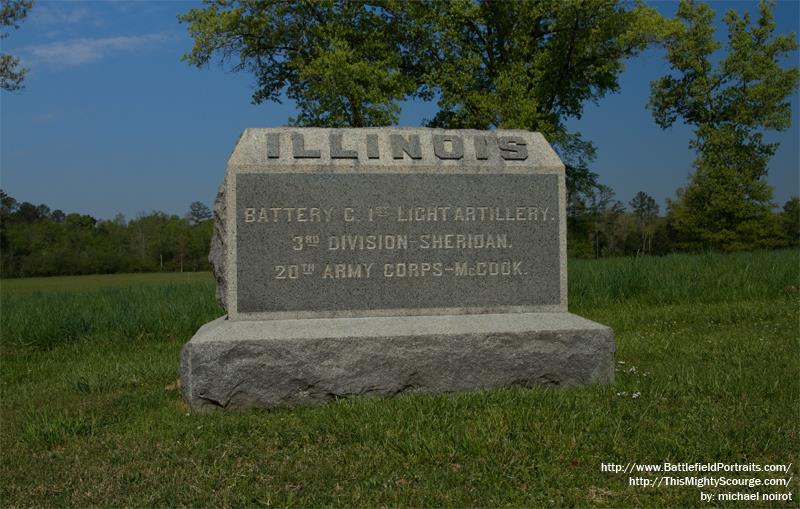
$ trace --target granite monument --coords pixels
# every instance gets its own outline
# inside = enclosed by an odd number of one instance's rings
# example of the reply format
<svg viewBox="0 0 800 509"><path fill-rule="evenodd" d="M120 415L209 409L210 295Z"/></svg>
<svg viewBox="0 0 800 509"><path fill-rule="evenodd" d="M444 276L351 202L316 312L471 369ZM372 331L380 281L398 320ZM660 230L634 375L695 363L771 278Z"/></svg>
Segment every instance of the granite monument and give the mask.
<svg viewBox="0 0 800 509"><path fill-rule="evenodd" d="M614 338L611 329L567 312L565 167L541 134L513 130L360 129L281 128L245 130L232 153L215 205L215 227L210 256L217 285L217 296L228 315L203 326L181 351L181 379L183 398L192 409L288 406L319 403L353 395L388 396L406 392L450 392L536 384L568 385L611 382L613 375Z"/></svg>

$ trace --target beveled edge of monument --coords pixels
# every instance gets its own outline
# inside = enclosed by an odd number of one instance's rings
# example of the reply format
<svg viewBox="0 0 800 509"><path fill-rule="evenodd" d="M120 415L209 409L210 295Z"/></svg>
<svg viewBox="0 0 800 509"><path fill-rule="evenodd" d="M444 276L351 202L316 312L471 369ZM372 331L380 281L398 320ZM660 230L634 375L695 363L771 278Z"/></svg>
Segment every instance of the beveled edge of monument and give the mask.
<svg viewBox="0 0 800 509"><path fill-rule="evenodd" d="M560 303L551 305L519 306L471 306L427 308L390 308L316 311L309 310L274 311L270 312L245 312L237 313L235 320L251 321L270 320L291 320L307 318L318 319L393 317L457 315L458 316L494 314L545 313L562 313L567 311L566 305Z"/></svg>
<svg viewBox="0 0 800 509"><path fill-rule="evenodd" d="M268 171L278 173L322 172L393 173L402 168L404 172L447 173L564 173L563 163L541 133L522 130L456 130L425 128L281 128L248 128L242 133L228 161L228 173L244 173ZM522 137L526 142L527 157L523 159L506 159L500 156L500 149L490 148L485 159L477 159L475 143L463 143L463 156L445 160L434 155L433 136L457 136L474 139L478 137ZM405 136L420 136L421 156L416 159L404 154L402 159L393 158L390 138L393 134ZM340 136L342 150L357 152L357 158L332 158L331 136ZM293 157L292 136L296 134L302 135L304 151L318 152L317 157ZM368 158L365 146L367 135L377 135L378 158ZM278 135L281 139L277 157L267 157L268 135Z"/></svg>
<svg viewBox="0 0 800 509"><path fill-rule="evenodd" d="M566 312L568 308L567 296L566 185L564 164L541 133L522 130L501 129L488 131L467 129L408 128L378 127L374 128L247 128L242 132L230 157L224 182L226 207L226 234L229 241L225 242L226 276L226 309L229 319L250 321L313 318L311 319L349 317L466 315L500 313ZM446 307L435 308L313 311L303 310L238 313L237 262L236 177L240 173L367 173L500 174L558 174L559 229L560 289L560 303L551 305L531 306ZM386 156L375 159L342 159L332 159L329 151L321 149L329 142L331 133L364 137L368 134L438 135L501 136L521 136L528 144L527 157L523 160L505 160L493 149L486 160L474 160L475 152L468 149L471 144L464 143L464 156L460 159L438 159L431 150L423 151L421 160L413 160L406 157L398 161ZM282 134L290 136L294 133L309 135L305 148L319 151L319 157L312 159L296 159L290 156L289 148L280 152L280 157L268 158L265 150L267 134ZM380 154L391 154L388 138L378 137Z"/></svg>
<svg viewBox="0 0 800 509"><path fill-rule="evenodd" d="M610 327L569 312L507 313L490 313L466 315L410 316L387 316L317 319L309 318L255 321L249 320L230 320L225 315L201 326L190 341L194 343L264 340L289 341L308 339L343 338L353 339L383 337L412 337L436 335L449 336L491 334L510 334L534 331L578 331L591 330L613 332Z"/></svg>

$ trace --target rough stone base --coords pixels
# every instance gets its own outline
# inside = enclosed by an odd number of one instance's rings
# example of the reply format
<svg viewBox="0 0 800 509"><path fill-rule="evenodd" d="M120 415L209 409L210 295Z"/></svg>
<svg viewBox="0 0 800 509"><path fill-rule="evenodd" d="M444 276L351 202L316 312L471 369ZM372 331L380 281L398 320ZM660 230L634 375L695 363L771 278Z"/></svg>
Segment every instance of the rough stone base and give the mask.
<svg viewBox="0 0 800 509"><path fill-rule="evenodd" d="M610 328L569 313L500 314L248 321L230 321L223 317L204 325L182 349L180 365L183 398L193 410L202 411L218 408L272 407L318 404L337 398L357 395L390 396L407 392L434 393L476 390L516 385L530 386L536 384L569 385L613 382L615 342Z"/></svg>

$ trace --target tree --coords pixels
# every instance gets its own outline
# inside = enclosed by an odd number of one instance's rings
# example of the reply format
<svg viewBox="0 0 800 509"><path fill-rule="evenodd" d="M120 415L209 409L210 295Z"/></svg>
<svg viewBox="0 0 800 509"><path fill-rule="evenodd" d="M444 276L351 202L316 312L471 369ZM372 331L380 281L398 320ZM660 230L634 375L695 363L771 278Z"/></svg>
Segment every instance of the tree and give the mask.
<svg viewBox="0 0 800 509"><path fill-rule="evenodd" d="M791 108L788 98L797 86L800 75L796 67L784 69L779 62L798 47L794 35L774 36L773 3L762 1L758 18L752 27L749 15L740 16L731 9L723 16L728 28L727 54L721 60L714 55L721 45L714 40L714 11L707 5L688 0L681 0L677 15L682 25L666 42L667 56L674 73L651 83L650 107L657 123L663 128L669 128L678 118L695 127L695 138L690 144L697 154L687 186L679 192L678 199L669 202L670 221L679 234L682 246L687 248L746 249L775 246L781 236L780 225L772 209L772 189L766 181L767 166L778 145L763 141L763 130L783 130L791 126Z"/></svg>
<svg viewBox="0 0 800 509"><path fill-rule="evenodd" d="M0 218L5 219L17 210L18 205L17 200L9 195L4 191L0 188Z"/></svg>
<svg viewBox="0 0 800 509"><path fill-rule="evenodd" d="M191 225L196 225L212 217L211 211L206 205L199 201L195 201L190 205L190 209L187 215L187 219Z"/></svg>
<svg viewBox="0 0 800 509"><path fill-rule="evenodd" d="M658 216L659 211L659 207L657 203L653 198L643 191L639 191L629 203L632 212L640 221L644 222L653 219Z"/></svg>
<svg viewBox="0 0 800 509"><path fill-rule="evenodd" d="M64 222L66 218L66 214L61 210L60 209L56 209L50 213L50 219L54 222L59 223Z"/></svg>
<svg viewBox="0 0 800 509"><path fill-rule="evenodd" d="M170 256L174 261L173 269L176 265L180 272L184 272L184 265L188 254L190 239L190 230L191 226L187 221L182 219L177 216L171 216L165 226L165 230L170 240Z"/></svg>
<svg viewBox="0 0 800 509"><path fill-rule="evenodd" d="M28 11L32 6L32 0L0 0L0 39L5 39L10 34L6 31L10 28L16 29L19 27L19 22L27 16ZM23 88L23 82L28 70L20 66L19 58L3 52L0 56L0 88L9 91L15 91Z"/></svg>
<svg viewBox="0 0 800 509"><path fill-rule="evenodd" d="M615 226L618 219L625 211L624 205L619 201L615 199L615 193L610 187L600 184L595 192L590 196L589 213L592 218L593 226L592 234L595 257L598 258L602 257L606 252L614 249L615 239Z"/></svg>
<svg viewBox="0 0 800 509"><path fill-rule="evenodd" d="M190 266L193 271L210 269L208 258L210 246L210 241L213 233L214 221L205 221L191 228L188 249L188 258Z"/></svg>
<svg viewBox="0 0 800 509"><path fill-rule="evenodd" d="M0 189L0 275L6 277L13 272L14 256L14 250L10 244L8 236L9 225L9 221L13 221L14 215L18 207L17 200Z"/></svg>
<svg viewBox="0 0 800 509"><path fill-rule="evenodd" d="M14 214L19 220L26 223L30 223L42 219L41 208L29 202L21 202L18 206Z"/></svg>
<svg viewBox="0 0 800 509"><path fill-rule="evenodd" d="M252 102L279 101L284 93L297 104L299 115L291 123L302 126L356 127L389 125L397 122L401 100L418 92L422 70L418 62L418 42L424 35L409 25L400 0L348 1L305 1L265 2L257 0L206 0L206 8L194 8L178 18L187 24L194 41L193 50L182 58L193 66L203 67L218 55L222 64L231 60L231 70L253 72L257 85L252 97Z"/></svg>
<svg viewBox="0 0 800 509"><path fill-rule="evenodd" d="M558 142L567 133L563 121L568 118L580 118L585 101L594 101L619 88L617 78L624 67L622 60L638 53L664 31L663 18L653 9L638 5L629 10L616 0L600 0L589 2L568 2L557 0L501 2L489 0L473 1L427 1L436 36L436 65L430 69L430 81L439 93L439 112L430 124L438 126L487 129L491 127L529 129L539 131Z"/></svg>
<svg viewBox="0 0 800 509"><path fill-rule="evenodd" d="M623 60L636 55L650 43L661 39L670 31L670 24L653 9L639 4L630 5L616 0L597 0L586 2L555 0L521 1L430 1L425 2L435 41L433 63L429 70L428 82L438 94L440 110L428 124L437 127L486 129L491 128L517 128L541 132L555 147L566 163L569 192L587 195L597 184L596 175L587 169L595 154L594 145L566 129L566 119L581 117L586 102L594 102L619 89L618 77L624 67Z"/></svg>
<svg viewBox="0 0 800 509"><path fill-rule="evenodd" d="M782 218L783 226L789 240L790 245L795 246L800 245L800 197L795 196L785 203L783 209Z"/></svg>
<svg viewBox="0 0 800 509"><path fill-rule="evenodd" d="M570 214L568 225L568 249L570 256L597 258L613 254L626 254L625 245L626 239L624 234L620 235L619 228L628 226L621 223L626 212L623 204L614 198L615 194L611 188L605 185L599 184L585 197L574 196L569 206Z"/></svg>
<svg viewBox="0 0 800 509"><path fill-rule="evenodd" d="M632 213L636 217L641 239L641 253L646 253L652 250L652 239L655 232L655 223L658 217L659 211L659 206L655 200L645 192L639 191L629 203Z"/></svg>

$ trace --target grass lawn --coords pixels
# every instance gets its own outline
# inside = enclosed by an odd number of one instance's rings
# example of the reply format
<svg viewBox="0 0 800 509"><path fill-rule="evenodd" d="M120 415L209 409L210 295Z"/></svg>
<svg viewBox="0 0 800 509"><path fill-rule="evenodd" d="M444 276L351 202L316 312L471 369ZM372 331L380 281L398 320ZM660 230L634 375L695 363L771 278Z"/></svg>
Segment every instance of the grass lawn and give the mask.
<svg viewBox="0 0 800 509"><path fill-rule="evenodd" d="M788 488L631 487L627 475L601 472L601 463L723 462L727 463L792 464L792 476L800 458L800 251L723 254L570 262L570 310L614 328L618 347L615 385L572 388L521 388L453 395L406 395L389 400L349 399L314 408L188 415L176 388L179 349L202 324L222 314L213 299L213 282L208 274L95 276L2 281L0 376L0 498L3 506L162 506L523 507L683 507L688 506L797 507L799 475ZM791 492L794 502L700 502L700 492ZM747 474L756 477L781 477L774 474Z"/></svg>
<svg viewBox="0 0 800 509"><path fill-rule="evenodd" d="M177 273L172 272L168 273L146 273L102 275L72 276L46 277L7 279L0 281L0 296L10 296L27 295L35 293L65 292L70 293L108 288L128 287L135 285L158 285L212 281L211 273L204 272L189 272Z"/></svg>

